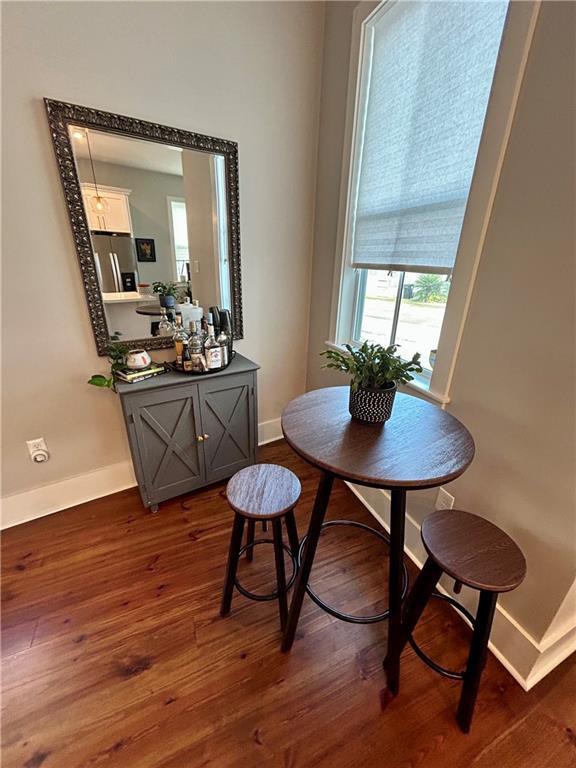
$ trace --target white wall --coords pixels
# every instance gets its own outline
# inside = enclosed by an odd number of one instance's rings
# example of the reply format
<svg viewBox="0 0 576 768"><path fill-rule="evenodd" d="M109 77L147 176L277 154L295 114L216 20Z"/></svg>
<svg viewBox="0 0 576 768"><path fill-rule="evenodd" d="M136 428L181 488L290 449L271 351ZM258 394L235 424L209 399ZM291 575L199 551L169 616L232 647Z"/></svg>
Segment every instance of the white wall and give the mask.
<svg viewBox="0 0 576 768"><path fill-rule="evenodd" d="M122 466L129 456L119 404L115 395L86 386L88 375L104 369L104 360L96 354L79 272L42 101L46 96L239 141L242 262L245 339L237 348L263 366L259 378L259 421L278 419L283 405L304 389L310 266L312 235L320 69L324 9L321 3L84 2L16 3L3 4L3 290L3 494L13 494L110 465ZM44 435L53 454L47 465L34 466L28 458L24 440Z"/></svg>
<svg viewBox="0 0 576 768"><path fill-rule="evenodd" d="M456 505L486 516L509 532L523 548L528 560L528 577L520 589L502 598L494 638L503 658L529 686L575 646L574 614L570 625L564 608L574 577L576 560L575 457L575 378L574 167L575 108L573 83L575 3L544 2L540 12L453 379L448 409L469 426L477 445L476 458L468 471L448 488L456 498ZM329 333L330 307L328 297L340 251L336 236L343 146L341 119L347 84L341 52L350 40L353 6L344 3L327 5L314 256L308 378L308 388L346 383L337 374L321 371L319 354ZM432 492L410 493L409 506L408 547L420 558L418 525L436 501ZM388 503L382 494L362 491L381 519L386 520ZM567 642L557 636L551 644L546 631L560 612Z"/></svg>
<svg viewBox="0 0 576 768"><path fill-rule="evenodd" d="M323 361L319 353L325 348L324 342L329 339L330 309L332 299L333 273L339 247L337 236L337 228L347 107L348 72L352 30L352 15L357 3L344 1L327 4L325 23L317 177L316 210L314 236L314 258L312 268L311 297L307 382L310 389L331 384L336 385L343 383L337 373L320 369Z"/></svg>
<svg viewBox="0 0 576 768"><path fill-rule="evenodd" d="M574 37L576 4L551 2L542 5L521 92L451 388L451 412L467 424L475 438L478 453L470 469L452 488L459 501L496 522L502 522L528 555L528 573L525 583L516 591L501 598L501 602L536 638L541 639L576 575L576 434L575 427L576 399L574 231L574 152L576 103L574 97Z"/></svg>

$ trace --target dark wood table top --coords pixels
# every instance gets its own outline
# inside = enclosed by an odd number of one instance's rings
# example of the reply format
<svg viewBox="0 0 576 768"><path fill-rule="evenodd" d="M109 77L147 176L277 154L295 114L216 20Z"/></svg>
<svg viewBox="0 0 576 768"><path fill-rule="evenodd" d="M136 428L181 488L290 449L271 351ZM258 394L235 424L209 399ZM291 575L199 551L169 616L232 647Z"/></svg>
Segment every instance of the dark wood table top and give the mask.
<svg viewBox="0 0 576 768"><path fill-rule="evenodd" d="M160 317L162 308L159 303L144 304L140 305L135 308L135 312L140 315L155 317ZM167 310L179 315L182 313L177 311L175 307L167 308Z"/></svg>
<svg viewBox="0 0 576 768"><path fill-rule="evenodd" d="M348 410L349 386L313 390L290 402L282 414L282 428L286 440L297 453L309 462L342 478L360 484L377 487L414 489L435 487L455 479L465 471L474 457L475 447L471 434L455 417L430 402L402 393L397 393L391 419L383 425L367 425L352 420Z"/></svg>

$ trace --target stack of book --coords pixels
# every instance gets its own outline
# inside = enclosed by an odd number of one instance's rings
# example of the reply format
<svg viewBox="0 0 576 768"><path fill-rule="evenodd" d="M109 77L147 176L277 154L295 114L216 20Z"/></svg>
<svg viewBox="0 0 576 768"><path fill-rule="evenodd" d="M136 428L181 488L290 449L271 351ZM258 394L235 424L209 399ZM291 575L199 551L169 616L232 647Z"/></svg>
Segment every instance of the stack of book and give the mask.
<svg viewBox="0 0 576 768"><path fill-rule="evenodd" d="M117 370L115 373L116 378L123 382L130 383L135 383L165 373L165 367L161 364L153 363L143 369L136 370L125 368L126 369Z"/></svg>

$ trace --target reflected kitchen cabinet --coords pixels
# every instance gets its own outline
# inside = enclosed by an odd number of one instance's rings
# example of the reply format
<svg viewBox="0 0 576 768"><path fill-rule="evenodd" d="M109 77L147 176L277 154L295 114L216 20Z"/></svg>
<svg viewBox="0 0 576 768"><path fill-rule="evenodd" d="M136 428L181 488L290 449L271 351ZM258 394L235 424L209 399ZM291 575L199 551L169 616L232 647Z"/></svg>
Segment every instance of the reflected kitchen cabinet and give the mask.
<svg viewBox="0 0 576 768"><path fill-rule="evenodd" d="M84 206L90 230L132 234L132 224L130 211L129 198L131 190L106 186L101 186L83 182L81 184Z"/></svg>

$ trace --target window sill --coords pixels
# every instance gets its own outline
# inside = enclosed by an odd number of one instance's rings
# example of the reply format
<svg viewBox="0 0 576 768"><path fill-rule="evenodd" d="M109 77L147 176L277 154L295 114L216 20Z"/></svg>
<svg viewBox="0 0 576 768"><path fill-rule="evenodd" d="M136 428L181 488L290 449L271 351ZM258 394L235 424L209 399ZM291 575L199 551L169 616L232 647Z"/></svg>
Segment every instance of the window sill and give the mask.
<svg viewBox="0 0 576 768"><path fill-rule="evenodd" d="M446 395L442 395L435 392L430 389L430 376L416 374L414 380L403 385L407 389L412 390L441 405L444 406L450 403L450 398ZM330 341L325 341L325 346L330 349L342 352L346 351L344 345L340 345Z"/></svg>
<svg viewBox="0 0 576 768"><path fill-rule="evenodd" d="M446 395L442 395L432 391L430 388L430 381L425 377L421 377L416 376L414 380L404 385L407 389L413 390L440 404L440 405L444 406L450 403L450 397Z"/></svg>

